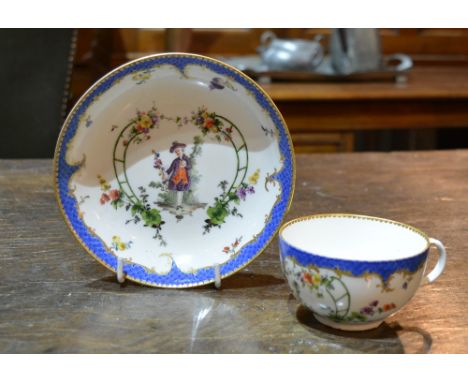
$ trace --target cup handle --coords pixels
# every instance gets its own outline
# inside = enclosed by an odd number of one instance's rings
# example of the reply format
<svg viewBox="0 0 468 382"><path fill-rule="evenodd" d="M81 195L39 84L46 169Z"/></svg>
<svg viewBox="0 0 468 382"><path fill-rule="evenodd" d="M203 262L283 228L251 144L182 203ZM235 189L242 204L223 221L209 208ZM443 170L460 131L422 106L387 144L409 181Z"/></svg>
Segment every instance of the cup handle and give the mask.
<svg viewBox="0 0 468 382"><path fill-rule="evenodd" d="M446 250L443 244L438 240L433 238L429 238L429 242L431 246L435 246L439 252L439 256L438 261L434 268L428 274L424 276L422 283L424 285L432 283L440 276L443 271L445 267L446 261Z"/></svg>

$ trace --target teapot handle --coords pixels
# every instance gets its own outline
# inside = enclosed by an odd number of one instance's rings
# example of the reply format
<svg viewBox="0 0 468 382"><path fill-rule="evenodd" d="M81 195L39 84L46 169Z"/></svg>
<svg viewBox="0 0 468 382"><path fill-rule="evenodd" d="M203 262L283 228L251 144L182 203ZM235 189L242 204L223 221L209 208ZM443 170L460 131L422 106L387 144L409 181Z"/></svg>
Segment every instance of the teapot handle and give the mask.
<svg viewBox="0 0 468 382"><path fill-rule="evenodd" d="M260 45L258 49L261 51L263 51L268 48L268 47L272 42L274 40L277 38L274 32L270 31L267 31L263 33L260 38Z"/></svg>

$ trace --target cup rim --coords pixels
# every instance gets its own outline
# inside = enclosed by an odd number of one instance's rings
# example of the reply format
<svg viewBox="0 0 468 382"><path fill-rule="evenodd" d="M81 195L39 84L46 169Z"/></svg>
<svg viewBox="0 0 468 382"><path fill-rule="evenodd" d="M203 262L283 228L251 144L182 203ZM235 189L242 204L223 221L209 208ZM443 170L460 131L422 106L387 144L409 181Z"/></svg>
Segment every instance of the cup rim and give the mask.
<svg viewBox="0 0 468 382"><path fill-rule="evenodd" d="M315 256L332 259L337 259L341 261L377 263L398 261L413 258L419 256L427 251L431 245L429 236L421 230L411 225L393 220L384 218L361 214L347 213L323 213L317 214L305 215L288 221L281 226L278 233L279 239L291 247L302 252ZM336 257L332 257L317 253L313 253L299 248L288 241L283 237L283 232L287 227L306 220L318 219L321 218L350 218L377 221L383 223L396 225L400 227L405 228L423 237L426 242L426 246L422 252L403 257L399 259L385 260L364 260L340 259Z"/></svg>

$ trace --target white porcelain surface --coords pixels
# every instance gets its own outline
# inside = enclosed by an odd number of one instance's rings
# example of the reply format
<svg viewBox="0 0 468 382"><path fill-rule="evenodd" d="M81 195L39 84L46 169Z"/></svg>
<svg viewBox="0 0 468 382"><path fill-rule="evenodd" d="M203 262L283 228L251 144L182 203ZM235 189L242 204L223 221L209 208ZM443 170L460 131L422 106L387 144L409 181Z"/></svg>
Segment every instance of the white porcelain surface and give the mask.
<svg viewBox="0 0 468 382"><path fill-rule="evenodd" d="M304 220L288 226L282 230L282 238L296 248L326 257L351 260L370 261L396 260L419 254L429 247L427 238L407 228L394 224L383 224L378 220L348 218L331 216L326 218Z"/></svg>
<svg viewBox="0 0 468 382"><path fill-rule="evenodd" d="M420 285L424 267L414 273L396 272L386 284L377 274L369 274L362 277L355 277L351 275L345 275L327 268L304 266L297 264L293 259L286 257L283 262L284 271L291 289L296 299L315 313L317 319L323 318L322 323L332 323L335 328L346 330L366 330L377 326L390 315L406 304L412 297ZM327 284L323 284L323 280L330 282L331 288L327 288Z"/></svg>

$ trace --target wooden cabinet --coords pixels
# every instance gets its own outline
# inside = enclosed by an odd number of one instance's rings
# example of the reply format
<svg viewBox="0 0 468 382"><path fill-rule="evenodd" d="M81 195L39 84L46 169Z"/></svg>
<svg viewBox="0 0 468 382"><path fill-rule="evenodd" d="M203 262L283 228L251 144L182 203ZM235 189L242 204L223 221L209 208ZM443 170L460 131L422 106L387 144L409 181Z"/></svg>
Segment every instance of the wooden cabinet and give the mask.
<svg viewBox="0 0 468 382"><path fill-rule="evenodd" d="M416 64L405 84L388 82L346 83L275 83L264 85L265 90L270 94L283 114L290 129L297 152L352 151L355 147L356 135L371 130L378 131L382 130L391 131L406 129L409 137L408 148L434 148L435 130L449 127L468 128L468 117L465 106L468 98L468 29L380 29L383 54L408 53ZM185 51L213 56L221 56L255 54L260 36L266 29L145 29L134 29L80 30L72 85L74 100L95 80L109 70L129 60L153 53L169 51ZM325 46L331 29L272 29L278 36L289 38L311 38L317 34L323 34Z"/></svg>

